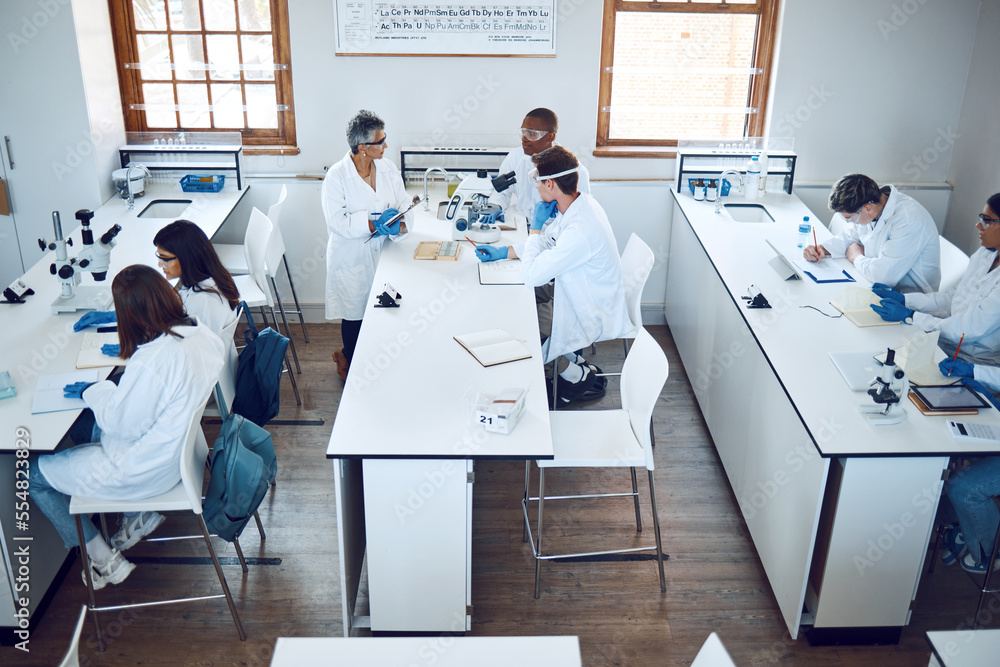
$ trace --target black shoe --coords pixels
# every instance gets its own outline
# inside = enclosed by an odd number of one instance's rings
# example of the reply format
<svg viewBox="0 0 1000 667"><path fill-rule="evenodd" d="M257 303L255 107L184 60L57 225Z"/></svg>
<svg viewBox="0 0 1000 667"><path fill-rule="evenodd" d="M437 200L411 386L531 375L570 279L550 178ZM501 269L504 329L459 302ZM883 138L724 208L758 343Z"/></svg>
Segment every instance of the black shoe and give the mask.
<svg viewBox="0 0 1000 667"><path fill-rule="evenodd" d="M607 377L602 376L603 371L594 364L586 361L586 366L589 368L594 379L600 386L602 390L606 390L607 384Z"/></svg>
<svg viewBox="0 0 1000 667"><path fill-rule="evenodd" d="M604 398L606 391L606 383L605 378L599 378L592 373L588 373L580 382L572 383L561 380L558 385L558 407L563 408L572 404L588 402Z"/></svg>

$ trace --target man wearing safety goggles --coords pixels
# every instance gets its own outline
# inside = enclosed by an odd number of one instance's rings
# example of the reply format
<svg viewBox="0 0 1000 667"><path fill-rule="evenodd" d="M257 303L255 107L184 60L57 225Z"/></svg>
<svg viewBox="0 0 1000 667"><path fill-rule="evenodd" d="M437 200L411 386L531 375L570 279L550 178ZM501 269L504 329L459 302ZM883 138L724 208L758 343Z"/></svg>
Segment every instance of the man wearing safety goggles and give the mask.
<svg viewBox="0 0 1000 667"><path fill-rule="evenodd" d="M615 239L607 215L595 199L577 189L580 166L574 154L559 145L532 155L534 169L527 175L540 199L529 218L531 228L522 249L481 245L476 248L477 257L484 261L520 257L524 284L535 287L544 363L558 359L559 391L554 400L560 407L604 397L607 380L597 375L600 371L581 357L582 349L596 342L622 337L633 329L626 307L623 271Z"/></svg>
<svg viewBox="0 0 1000 667"><path fill-rule="evenodd" d="M532 156L557 144L555 140L558 127L558 118L554 112L546 108L537 108L528 112L521 125L520 132L521 148L510 152L502 163L500 169L501 175L514 171L516 180L514 185L500 193L494 193L490 198L490 203L498 205L503 211L512 206L530 221L533 215L534 207L540 200L535 186L529 182L528 174L535 167L531 160ZM584 166L579 166L577 190L590 194L589 174Z"/></svg>
<svg viewBox="0 0 1000 667"><path fill-rule="evenodd" d="M862 277L874 283L881 283L904 292L930 293L938 290L941 278L939 237L936 225L927 210L917 202L891 185L880 188L874 180L864 174L851 174L841 178L833 187L828 205L831 210L849 224L846 230L820 244L807 246L803 252L804 258L812 263L827 256L847 258Z"/></svg>

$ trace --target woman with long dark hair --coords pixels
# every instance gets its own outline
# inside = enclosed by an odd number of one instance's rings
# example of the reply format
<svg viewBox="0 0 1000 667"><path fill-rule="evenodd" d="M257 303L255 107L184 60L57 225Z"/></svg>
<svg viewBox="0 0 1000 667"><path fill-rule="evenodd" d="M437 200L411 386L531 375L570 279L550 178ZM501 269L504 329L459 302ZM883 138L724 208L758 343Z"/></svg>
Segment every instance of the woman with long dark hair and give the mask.
<svg viewBox="0 0 1000 667"><path fill-rule="evenodd" d="M93 413L100 432L99 442L74 447L31 460L31 495L38 508L51 520L68 548L78 544L75 522L68 509L71 495L120 500L143 499L164 493L180 482L179 466L185 433L196 411L202 408L223 366L223 343L216 333L188 317L178 294L160 274L150 266L135 265L124 268L112 283L121 357L129 360L118 384L109 381L69 384L64 389L65 396L82 398ZM82 523L95 590L124 580L134 567L121 553L161 524L164 518L153 511L126 515L121 528L107 544L88 517Z"/></svg>

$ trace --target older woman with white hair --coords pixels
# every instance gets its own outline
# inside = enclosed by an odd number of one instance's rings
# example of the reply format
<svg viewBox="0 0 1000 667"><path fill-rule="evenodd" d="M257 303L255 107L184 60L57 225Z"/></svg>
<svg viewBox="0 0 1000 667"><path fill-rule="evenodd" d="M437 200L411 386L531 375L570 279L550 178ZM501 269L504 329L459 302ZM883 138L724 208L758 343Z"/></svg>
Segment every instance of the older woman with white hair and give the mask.
<svg viewBox="0 0 1000 667"><path fill-rule="evenodd" d="M386 137L384 121L371 111L361 110L349 121L346 134L350 149L341 161L329 168L321 189L322 205L329 235L327 250L326 319L341 319L343 349L332 352L339 376L346 380L360 331L367 298L371 289L382 246L386 239L396 240L405 235L411 213L392 224L386 224L410 203L399 169L385 157Z"/></svg>

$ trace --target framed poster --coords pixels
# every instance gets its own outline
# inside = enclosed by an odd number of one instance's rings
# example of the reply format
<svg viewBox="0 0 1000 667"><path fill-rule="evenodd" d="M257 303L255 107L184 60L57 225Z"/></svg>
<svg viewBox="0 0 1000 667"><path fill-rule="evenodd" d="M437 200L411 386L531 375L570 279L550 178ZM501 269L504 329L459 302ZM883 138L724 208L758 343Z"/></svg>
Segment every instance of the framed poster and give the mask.
<svg viewBox="0 0 1000 667"><path fill-rule="evenodd" d="M551 57L555 55L555 0L484 0L460 3L434 0L334 0L337 55L391 55L508 56Z"/></svg>

